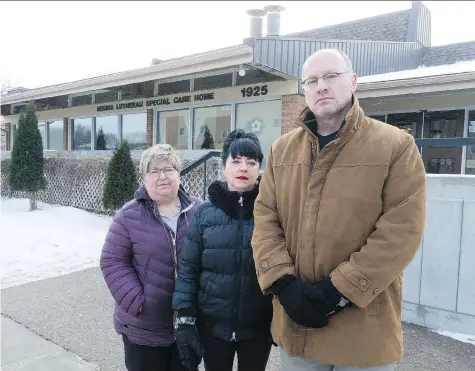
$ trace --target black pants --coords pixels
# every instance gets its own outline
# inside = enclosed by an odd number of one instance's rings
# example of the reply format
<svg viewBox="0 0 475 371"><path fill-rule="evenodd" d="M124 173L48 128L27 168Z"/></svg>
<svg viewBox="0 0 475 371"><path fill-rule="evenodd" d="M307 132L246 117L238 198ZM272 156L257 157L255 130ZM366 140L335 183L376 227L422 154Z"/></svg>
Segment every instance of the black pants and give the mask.
<svg viewBox="0 0 475 371"><path fill-rule="evenodd" d="M122 335L124 344L125 358L126 367L128 371L188 371L181 364L178 353L177 348L175 343L167 347L156 347L132 344L125 335Z"/></svg>
<svg viewBox="0 0 475 371"><path fill-rule="evenodd" d="M237 352L238 366L238 371L265 371L269 356L272 344L267 337L260 338L235 342L224 341L210 336L202 334L201 339L205 351L204 358L204 363L206 371L232 371L235 353Z"/></svg>

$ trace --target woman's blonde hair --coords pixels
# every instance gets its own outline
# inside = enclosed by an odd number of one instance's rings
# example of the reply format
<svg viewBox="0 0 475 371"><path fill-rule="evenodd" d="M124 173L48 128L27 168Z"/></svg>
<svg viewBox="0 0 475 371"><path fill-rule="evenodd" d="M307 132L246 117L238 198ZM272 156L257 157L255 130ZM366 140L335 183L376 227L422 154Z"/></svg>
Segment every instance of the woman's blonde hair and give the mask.
<svg viewBox="0 0 475 371"><path fill-rule="evenodd" d="M166 161L173 167L180 172L182 168L182 163L181 159L177 154L175 150L171 145L167 144L157 144L147 149L142 153L139 168L141 175L144 177L147 172L148 172L150 164L161 161Z"/></svg>

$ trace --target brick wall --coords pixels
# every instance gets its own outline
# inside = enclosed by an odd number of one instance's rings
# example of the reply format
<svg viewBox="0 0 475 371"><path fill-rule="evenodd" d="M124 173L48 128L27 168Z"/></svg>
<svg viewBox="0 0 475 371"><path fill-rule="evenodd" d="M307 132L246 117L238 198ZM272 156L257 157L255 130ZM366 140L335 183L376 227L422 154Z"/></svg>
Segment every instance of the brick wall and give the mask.
<svg viewBox="0 0 475 371"><path fill-rule="evenodd" d="M146 135L146 139L147 147L148 147L152 146L153 142L153 109L148 109L147 112L147 118Z"/></svg>
<svg viewBox="0 0 475 371"><path fill-rule="evenodd" d="M315 29L291 34L286 36L321 39L326 40L332 39L345 40L362 40L387 41L406 42L411 9L359 20Z"/></svg>
<svg viewBox="0 0 475 371"><path fill-rule="evenodd" d="M460 61L475 60L475 41L471 41L469 42L459 43L427 48L423 52L421 65L430 66L450 64L455 63Z"/></svg>
<svg viewBox="0 0 475 371"><path fill-rule="evenodd" d="M63 119L63 150L68 150L68 143L69 131L68 118L66 117L64 118Z"/></svg>
<svg viewBox="0 0 475 371"><path fill-rule="evenodd" d="M295 122L299 115L306 106L306 103L303 95L296 94L292 95L287 95L282 97L282 118L281 135L285 134L296 128Z"/></svg>

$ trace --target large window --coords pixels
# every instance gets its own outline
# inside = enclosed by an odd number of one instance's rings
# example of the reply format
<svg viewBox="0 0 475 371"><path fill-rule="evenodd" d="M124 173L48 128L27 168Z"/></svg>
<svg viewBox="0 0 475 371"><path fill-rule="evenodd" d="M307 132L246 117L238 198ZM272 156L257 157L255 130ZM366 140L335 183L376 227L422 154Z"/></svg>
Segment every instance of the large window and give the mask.
<svg viewBox="0 0 475 371"><path fill-rule="evenodd" d="M189 125L189 109L182 110L159 112L158 115L158 125L156 143L165 143L169 144L177 149L184 150L188 149Z"/></svg>
<svg viewBox="0 0 475 371"><path fill-rule="evenodd" d="M193 149L222 149L225 140L230 131L231 125L231 117L232 105L225 105L223 106L196 108L194 112L193 141Z"/></svg>
<svg viewBox="0 0 475 371"><path fill-rule="evenodd" d="M466 153L466 174L475 175L475 145L470 145L472 146L467 146ZM474 138L475 136L475 110L471 110L470 112L469 110L468 129L468 134L467 132L468 137Z"/></svg>
<svg viewBox="0 0 475 371"><path fill-rule="evenodd" d="M64 127L63 120L56 120L54 121L47 121L47 126L46 128L48 133L47 138L48 146L47 144L47 149L52 150L63 151L63 137Z"/></svg>
<svg viewBox="0 0 475 371"><path fill-rule="evenodd" d="M127 140L131 150L142 150L147 148L146 139L147 115L146 113L135 113L131 114L124 114L122 117L122 136L123 140Z"/></svg>
<svg viewBox="0 0 475 371"><path fill-rule="evenodd" d="M92 128L92 117L86 118L76 118L71 120L72 124L72 150L91 150Z"/></svg>
<svg viewBox="0 0 475 371"><path fill-rule="evenodd" d="M119 126L118 121L118 115L111 115L109 116L104 116L96 117L96 123L95 128L96 132L95 139L95 150L112 150L116 149L118 140L118 130Z"/></svg>
<svg viewBox="0 0 475 371"><path fill-rule="evenodd" d="M425 112L424 118L423 138L433 139L462 137L464 124L465 110L453 110L451 111L445 111ZM435 147L427 146L422 148L422 155L426 169L428 173L443 174L461 174L462 147Z"/></svg>
<svg viewBox="0 0 475 371"><path fill-rule="evenodd" d="M247 132L253 132L259 139L265 157L263 161L262 167L264 167L265 163L271 144L280 137L281 133L282 109L282 104L281 100L273 100L275 101L270 101L247 103L238 104L236 107L236 129L242 129Z"/></svg>

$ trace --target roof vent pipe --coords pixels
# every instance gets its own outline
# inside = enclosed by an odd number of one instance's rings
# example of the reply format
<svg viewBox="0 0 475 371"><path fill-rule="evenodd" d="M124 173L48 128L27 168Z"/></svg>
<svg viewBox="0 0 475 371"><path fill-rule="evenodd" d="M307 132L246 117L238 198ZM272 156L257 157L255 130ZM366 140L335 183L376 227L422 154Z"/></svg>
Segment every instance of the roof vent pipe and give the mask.
<svg viewBox="0 0 475 371"><path fill-rule="evenodd" d="M280 13L286 9L282 6L278 5L270 5L264 7L264 11L268 12L267 17L267 35L265 36L280 36Z"/></svg>
<svg viewBox="0 0 475 371"><path fill-rule="evenodd" d="M250 22L250 37L262 37L263 35L263 18L262 18L267 12L261 9L251 9L246 12L250 17L251 15Z"/></svg>

